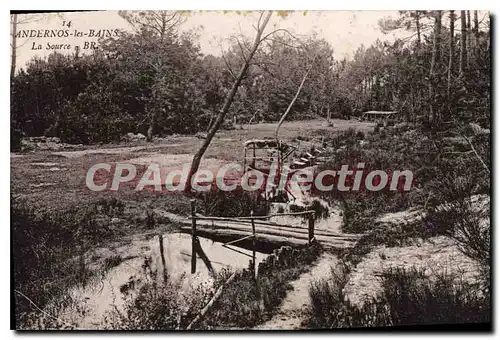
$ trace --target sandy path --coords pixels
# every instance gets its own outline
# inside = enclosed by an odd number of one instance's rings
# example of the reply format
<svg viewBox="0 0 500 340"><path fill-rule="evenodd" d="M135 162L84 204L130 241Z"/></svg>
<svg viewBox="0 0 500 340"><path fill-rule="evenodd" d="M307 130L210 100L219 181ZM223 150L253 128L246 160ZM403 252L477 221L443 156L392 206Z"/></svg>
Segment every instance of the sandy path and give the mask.
<svg viewBox="0 0 500 340"><path fill-rule="evenodd" d="M302 274L297 280L292 282L293 290L289 291L280 308L273 318L267 322L256 327L255 329L266 330L284 330L299 329L304 318L306 309L310 306L309 292L308 291L310 283L314 280L330 277L331 267L336 266L338 262L337 256L325 252L316 262L310 271Z"/></svg>

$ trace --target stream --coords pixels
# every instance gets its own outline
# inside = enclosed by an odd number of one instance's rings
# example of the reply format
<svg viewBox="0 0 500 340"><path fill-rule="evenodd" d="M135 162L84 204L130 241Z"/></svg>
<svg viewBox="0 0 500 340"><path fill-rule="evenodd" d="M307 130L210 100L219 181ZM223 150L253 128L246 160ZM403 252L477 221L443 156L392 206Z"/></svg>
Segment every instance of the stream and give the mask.
<svg viewBox="0 0 500 340"><path fill-rule="evenodd" d="M84 329L98 329L103 327L103 321L114 312L124 313L127 300L134 297L142 285L156 277L156 280L162 280L163 267L160 253L159 236L135 240L123 247L119 251L128 254L128 258L124 260L83 287L74 287L69 294L74 302L60 313L60 318L68 322L73 323ZM212 285L213 279L203 261L198 256L195 274L191 274L191 238L190 234L173 233L163 235L163 243L165 263L165 268L172 282L179 283L182 288L180 293L186 293L202 285ZM199 237L200 244L211 263L216 273L225 268L235 271L247 268L252 254L249 250L233 246L236 251L223 247L222 243ZM261 252L256 252L256 259L257 265L269 255Z"/></svg>
<svg viewBox="0 0 500 340"><path fill-rule="evenodd" d="M136 296L142 286L147 283L153 281L160 282L164 279L162 274L165 269L170 281L181 286L179 294L187 294L201 286L212 287L213 283L213 278L203 260L198 256L195 274L191 274L191 255L192 239L190 234L182 233L171 233L162 235L165 267L162 263L159 236L138 235L129 242L122 242L119 246L96 249L86 265L89 269L94 269L98 274L85 285L71 289L69 293L72 303L59 312L59 317L69 323L77 325L79 329L102 329L113 315L126 313L127 303ZM245 249L244 242L230 245L233 249L224 248L223 243L199 236L200 245L216 273L225 268L234 271L248 268L252 253L251 248ZM317 221L316 229L331 232L339 232L342 222L342 218L338 210L329 206L330 214L328 218ZM272 222L300 225L304 223L301 217L287 216L276 216L271 219ZM257 249L256 254L257 265L266 258L273 249ZM290 204L278 204L272 206L271 213L275 213L279 209L285 212L290 212ZM103 266L109 269L103 271Z"/></svg>

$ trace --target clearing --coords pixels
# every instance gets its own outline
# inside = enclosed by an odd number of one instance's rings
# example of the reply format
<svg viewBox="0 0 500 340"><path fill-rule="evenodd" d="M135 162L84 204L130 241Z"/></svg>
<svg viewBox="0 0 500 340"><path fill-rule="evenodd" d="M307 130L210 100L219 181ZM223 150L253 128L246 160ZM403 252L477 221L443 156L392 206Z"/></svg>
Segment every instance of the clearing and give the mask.
<svg viewBox="0 0 500 340"><path fill-rule="evenodd" d="M152 162L157 162L169 168L177 168L183 164L189 163L202 142L197 137L173 135L168 137L156 139L153 143L141 142L122 143L99 146L77 147L73 150L56 151L40 150L19 154L11 153L11 192L15 195L28 200L32 205L59 209L105 198L113 197L134 202L138 204L153 203L159 200L164 207L174 205L168 211L187 214L187 201L182 197L170 195L160 195L146 191L136 192L131 188L125 187L117 191L92 192L85 186L85 177L89 168L98 163L127 162L143 166ZM227 162L242 162L244 154L243 143L249 139L273 138L276 123L263 123L252 125L243 125L240 129L219 131L215 136L202 161L200 169L216 167ZM331 137L342 131L353 129L367 133L373 131L375 124L350 120L332 120L333 126L329 126L325 120L310 120L285 122L280 129L280 139L303 148L310 148L311 135L317 141L324 137Z"/></svg>

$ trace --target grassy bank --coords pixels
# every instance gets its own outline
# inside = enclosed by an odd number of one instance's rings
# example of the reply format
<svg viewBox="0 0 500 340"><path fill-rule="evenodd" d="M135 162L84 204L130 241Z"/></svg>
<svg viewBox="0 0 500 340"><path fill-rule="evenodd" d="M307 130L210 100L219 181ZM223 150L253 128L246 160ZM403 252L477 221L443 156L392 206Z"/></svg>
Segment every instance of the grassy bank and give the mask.
<svg viewBox="0 0 500 340"><path fill-rule="evenodd" d="M25 201L11 197L11 220L14 287L16 328L21 329L57 328L61 324L57 319L57 313L65 307L73 303L73 299L68 293L72 287L82 287L122 261L120 257L114 256L104 259L102 268L89 267L89 254L97 247L105 246L111 242L123 239L136 233L161 229L165 231L175 229L175 225L167 219L157 215L151 210L140 209L136 206L117 199L100 199L90 203L86 202L62 209L49 208L45 209L35 208ZM49 304L58 307L47 314L45 309Z"/></svg>
<svg viewBox="0 0 500 340"><path fill-rule="evenodd" d="M370 230L372 220L381 214L401 211L411 208L420 208L431 209L445 202L461 199L478 194L488 194L490 190L489 173L482 164L483 161L490 168L489 135L470 135L467 125L444 129L440 127L429 128L406 123L391 127L365 136L352 130L346 131L324 142L335 150L328 156L331 160L324 165L323 169L338 169L345 164L351 169L356 168L358 163L365 163L365 169L386 171L389 175L394 170L410 170L413 174L413 181L410 192L385 190L374 192L365 190L342 192L335 190L321 193L321 197L330 202L341 202L344 213L344 231L358 233ZM478 153L477 157L464 137L465 135Z"/></svg>
<svg viewBox="0 0 500 340"><path fill-rule="evenodd" d="M273 314L280 305L291 287L290 282L294 281L303 273L307 271L323 250L317 244L311 247L305 247L301 249L285 264L269 268L262 272L255 280L250 271L242 271L224 290L221 296L197 328L206 329L251 328L272 318Z"/></svg>
<svg viewBox="0 0 500 340"><path fill-rule="evenodd" d="M491 313L489 268L491 263L489 204L490 177L485 165L490 169L489 158L489 135L472 135L466 126L455 126L450 129L420 127L404 124L365 136L349 131L327 141L336 150L325 168L339 169L340 165L347 164L353 169L359 161L365 163L365 168L388 170L411 170L415 176L410 192L395 192L383 191L374 193L363 191L342 193L335 190L322 194L322 198L331 202L340 201L343 209L344 232L365 233L354 248L343 252L342 257L346 263L345 271L332 272L330 279L312 282L309 292L312 304L306 327L315 328L366 327L489 322ZM432 278L425 275L423 269L407 269L399 268L387 270L380 274L382 289L379 295L366 300L362 305L355 305L350 302L343 290L348 280L350 268L357 266L370 251L377 246L402 247L413 244L415 239L427 239L441 235L453 239L461 252L479 264L481 281L472 283L451 274L437 274ZM376 222L377 218L386 213L400 212L411 208L419 210L418 218L407 219L403 222ZM471 143L476 151L472 152ZM479 201L474 199L482 195Z"/></svg>
<svg viewBox="0 0 500 340"><path fill-rule="evenodd" d="M348 271L332 272L330 279L312 282L309 291L312 304L306 326L313 329L367 327L399 326L412 325L428 325L490 322L490 294L488 290L481 290L480 286L471 284L458 280L456 276L449 274L438 274L431 280L422 270L414 269L390 269L381 273L382 291L378 296L366 300L361 306L352 304L343 291L348 279Z"/></svg>
<svg viewBox="0 0 500 340"><path fill-rule="evenodd" d="M318 244L311 247L306 247L296 251L294 256L290 258L281 265L263 270L255 280L252 276L252 272L248 269L237 272L235 278L229 283L223 287L222 293L202 319L194 325L193 329L202 330L217 329L250 328L270 319L285 297L291 287L290 282L296 279L309 268L322 251ZM185 329L196 316L201 309L207 304L221 285L225 283L232 273L228 270L221 270L216 276L213 284L200 285L186 292L176 283L172 282L168 277L162 282L152 282L143 286L136 297L130 301L126 308L126 312L113 314L107 321L111 329L150 330L162 330Z"/></svg>

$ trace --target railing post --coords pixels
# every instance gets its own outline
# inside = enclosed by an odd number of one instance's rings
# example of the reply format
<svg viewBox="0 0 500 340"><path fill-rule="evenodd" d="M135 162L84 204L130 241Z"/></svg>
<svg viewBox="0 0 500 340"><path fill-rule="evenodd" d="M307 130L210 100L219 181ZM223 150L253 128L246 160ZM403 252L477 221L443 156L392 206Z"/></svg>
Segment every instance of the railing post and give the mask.
<svg viewBox="0 0 500 340"><path fill-rule="evenodd" d="M167 273L165 258L164 253L163 239L163 235L160 233L158 237L159 239L159 244L161 260L163 268L163 277L165 280Z"/></svg>
<svg viewBox="0 0 500 340"><path fill-rule="evenodd" d="M308 227L308 244L311 245L314 237L314 212L310 213L309 212Z"/></svg>
<svg viewBox="0 0 500 340"><path fill-rule="evenodd" d="M252 269L253 277L255 280L256 276L256 241L255 224L253 216L254 216L254 212L252 209L251 214L251 219L253 239L252 254Z"/></svg>
<svg viewBox="0 0 500 340"><path fill-rule="evenodd" d="M197 258L196 251L196 210L195 201L193 198L191 201L191 206L192 226L192 243L191 264L191 272L193 275L196 271L196 256Z"/></svg>

